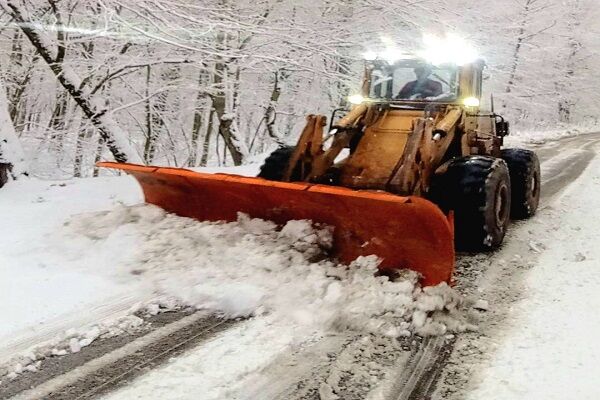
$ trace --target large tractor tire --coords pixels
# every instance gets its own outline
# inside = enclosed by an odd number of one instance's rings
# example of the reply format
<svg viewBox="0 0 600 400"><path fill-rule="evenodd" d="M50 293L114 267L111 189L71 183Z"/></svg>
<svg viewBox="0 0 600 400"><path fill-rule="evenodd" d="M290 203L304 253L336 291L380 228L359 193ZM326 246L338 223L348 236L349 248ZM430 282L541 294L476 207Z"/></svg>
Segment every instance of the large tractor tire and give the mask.
<svg viewBox="0 0 600 400"><path fill-rule="evenodd" d="M512 193L511 206L511 217L514 219L525 219L531 217L536 213L539 203L540 198L541 180L540 164L537 155L532 151L524 149L504 149L501 156L508 166L510 176Z"/></svg>
<svg viewBox="0 0 600 400"><path fill-rule="evenodd" d="M282 146L268 156L261 167L258 177L275 181L282 181L283 177L295 148L294 146ZM334 167L331 167L321 176L311 182L325 185L336 186L339 184L339 180L340 170ZM301 170L299 165L292 172L290 179L290 182L301 181Z"/></svg>
<svg viewBox="0 0 600 400"><path fill-rule="evenodd" d="M502 243L510 221L511 197L511 185L508 168L503 159L485 156L469 156L453 160L449 163L446 173L437 177L433 184L433 199L446 211L454 210L455 226L455 241L456 249L462 251L488 251L499 247Z"/></svg>
<svg viewBox="0 0 600 400"><path fill-rule="evenodd" d="M295 148L294 146L281 146L270 154L265 160L260 169L258 176L265 179L275 181L281 181L286 170L290 159L291 158ZM291 179L293 181L299 179L300 171L293 171Z"/></svg>

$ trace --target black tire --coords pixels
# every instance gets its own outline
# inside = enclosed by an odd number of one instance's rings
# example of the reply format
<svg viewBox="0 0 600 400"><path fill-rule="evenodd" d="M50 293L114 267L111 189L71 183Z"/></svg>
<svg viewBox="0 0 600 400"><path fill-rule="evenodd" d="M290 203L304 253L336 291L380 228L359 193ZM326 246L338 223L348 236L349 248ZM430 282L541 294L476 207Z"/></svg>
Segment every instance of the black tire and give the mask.
<svg viewBox="0 0 600 400"><path fill-rule="evenodd" d="M295 148L294 146L282 146L271 153L265 160L260 169L258 177L274 181L281 181L286 170L291 157ZM292 174L291 179L292 181L300 179L300 171L295 170Z"/></svg>
<svg viewBox="0 0 600 400"><path fill-rule="evenodd" d="M539 204L541 187L541 176L539 159L536 154L532 151L524 149L504 149L501 154L502 158L507 164L510 176L512 189L511 216L514 219L525 219L533 216L536 212Z"/></svg>
<svg viewBox="0 0 600 400"><path fill-rule="evenodd" d="M436 178L432 185L433 199L446 211L454 210L455 226L455 241L456 249L462 251L488 251L499 247L502 243L510 221L511 195L511 184L507 165L502 159L485 156L470 156L451 160L446 173Z"/></svg>

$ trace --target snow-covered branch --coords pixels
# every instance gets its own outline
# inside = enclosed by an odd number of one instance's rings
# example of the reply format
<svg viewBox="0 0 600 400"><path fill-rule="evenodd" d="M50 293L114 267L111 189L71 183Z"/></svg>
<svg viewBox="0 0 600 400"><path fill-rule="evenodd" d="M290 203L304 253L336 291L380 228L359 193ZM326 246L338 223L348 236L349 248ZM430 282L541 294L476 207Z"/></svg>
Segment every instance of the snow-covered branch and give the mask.
<svg viewBox="0 0 600 400"><path fill-rule="evenodd" d="M81 80L72 69L63 62L64 51L61 44L55 46L49 41L44 32L39 31L28 17L26 12L20 7L16 0L0 0L0 7L10 15L19 25L21 29L37 52L43 58L54 73L57 79L99 131L116 160L122 162L140 162L141 158L130 145L126 135L110 117L106 115L107 109L103 107L102 100L91 95L81 90Z"/></svg>

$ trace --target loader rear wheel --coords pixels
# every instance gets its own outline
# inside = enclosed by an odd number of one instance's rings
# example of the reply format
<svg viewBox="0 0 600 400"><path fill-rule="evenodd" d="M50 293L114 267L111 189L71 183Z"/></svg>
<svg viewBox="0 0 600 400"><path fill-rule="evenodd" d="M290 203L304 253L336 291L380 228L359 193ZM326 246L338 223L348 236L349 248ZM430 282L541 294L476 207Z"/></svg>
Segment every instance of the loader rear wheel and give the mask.
<svg viewBox="0 0 600 400"><path fill-rule="evenodd" d="M450 162L446 173L441 177L443 184L442 198L440 200L442 207L448 210L454 210L455 222L455 241L457 250L468 251L483 251L495 249L502 244L510 220L511 198L511 184L507 165L502 159L485 156L470 156L456 159Z"/></svg>
<svg viewBox="0 0 600 400"><path fill-rule="evenodd" d="M541 184L541 176L539 160L535 152L524 149L503 149L501 156L508 165L512 189L511 212L512 219L525 219L533 216L536 212L539 204Z"/></svg>
<svg viewBox="0 0 600 400"><path fill-rule="evenodd" d="M275 181L281 181L286 170L290 159L295 149L295 146L282 146L271 153L265 160L260 169L258 176L265 179ZM293 172L290 181L296 181L300 179L300 172L297 167Z"/></svg>

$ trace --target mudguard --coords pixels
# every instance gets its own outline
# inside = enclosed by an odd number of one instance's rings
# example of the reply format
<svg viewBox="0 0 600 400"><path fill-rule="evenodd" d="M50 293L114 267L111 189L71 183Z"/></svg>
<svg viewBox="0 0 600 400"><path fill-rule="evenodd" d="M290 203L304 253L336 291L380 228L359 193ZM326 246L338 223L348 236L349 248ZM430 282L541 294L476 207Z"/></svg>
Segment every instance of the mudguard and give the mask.
<svg viewBox="0 0 600 400"><path fill-rule="evenodd" d="M360 191L337 187L304 183L287 183L227 174L208 174L177 168L155 167L121 163L101 162L98 166L126 171L137 179L143 190L146 202L160 207L171 213L204 221L235 221L239 212L280 224L293 220L308 220L334 226L332 256L346 265L360 256L376 255L383 259L379 268L385 270L406 268L420 272L423 286L434 285L451 280L454 266L453 222L436 205L422 198L397 196L386 192Z"/></svg>

